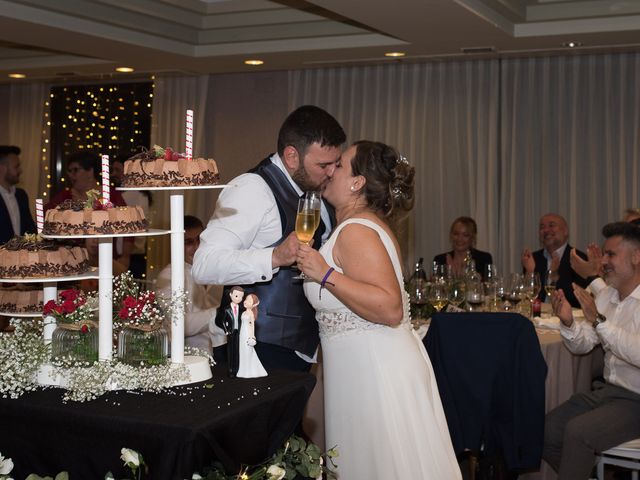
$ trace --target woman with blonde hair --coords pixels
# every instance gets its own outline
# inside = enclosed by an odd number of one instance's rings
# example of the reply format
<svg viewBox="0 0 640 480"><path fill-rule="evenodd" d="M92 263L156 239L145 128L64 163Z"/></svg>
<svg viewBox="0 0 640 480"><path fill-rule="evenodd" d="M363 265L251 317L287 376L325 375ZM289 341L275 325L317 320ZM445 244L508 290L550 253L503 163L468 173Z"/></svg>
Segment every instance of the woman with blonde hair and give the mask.
<svg viewBox="0 0 640 480"><path fill-rule="evenodd" d="M454 276L459 277L463 275L465 267L465 260L469 254L472 260L474 260L476 271L484 277L485 273L485 266L493 263L492 257L490 253L478 250L475 247L477 235L477 224L473 218L466 216L462 216L455 219L450 228L449 240L450 239L452 250L435 256L433 261L439 265L449 265Z"/></svg>

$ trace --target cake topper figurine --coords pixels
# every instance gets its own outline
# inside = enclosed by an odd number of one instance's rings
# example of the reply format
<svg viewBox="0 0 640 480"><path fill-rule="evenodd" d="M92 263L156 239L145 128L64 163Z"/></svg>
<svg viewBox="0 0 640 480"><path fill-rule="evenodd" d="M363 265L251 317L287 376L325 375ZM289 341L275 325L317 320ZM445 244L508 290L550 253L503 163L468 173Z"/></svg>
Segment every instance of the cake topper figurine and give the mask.
<svg viewBox="0 0 640 480"><path fill-rule="evenodd" d="M227 345L228 373L231 378L235 378L239 367L239 334L241 326L241 305L244 295L244 289L239 286L232 286L229 292L230 304L225 310L219 326L223 329L227 337Z"/></svg>
<svg viewBox="0 0 640 480"><path fill-rule="evenodd" d="M262 364L254 348L256 344L255 329L255 322L258 316L258 311L259 299L255 294L251 293L246 296L244 303L245 309L241 316L241 324L239 338L239 368L237 372L237 377L248 378L262 377L268 375Z"/></svg>

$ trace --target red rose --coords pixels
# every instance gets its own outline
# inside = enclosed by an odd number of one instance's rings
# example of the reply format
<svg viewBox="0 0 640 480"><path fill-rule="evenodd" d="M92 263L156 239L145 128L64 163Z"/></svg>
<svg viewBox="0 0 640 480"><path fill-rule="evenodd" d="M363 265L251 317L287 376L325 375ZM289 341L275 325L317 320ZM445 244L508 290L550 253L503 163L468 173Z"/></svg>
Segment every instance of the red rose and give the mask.
<svg viewBox="0 0 640 480"><path fill-rule="evenodd" d="M78 298L79 294L78 290L74 289L69 289L61 292L60 295L63 301L68 301L66 300L74 301Z"/></svg>
<svg viewBox="0 0 640 480"><path fill-rule="evenodd" d="M128 309L125 307L123 307L119 312L118 314L119 318L123 319L127 319L128 317Z"/></svg>
<svg viewBox="0 0 640 480"><path fill-rule="evenodd" d="M67 300L62 303L61 308L62 308L62 312L66 314L69 314L75 311L76 307L75 303L71 300Z"/></svg>
<svg viewBox="0 0 640 480"><path fill-rule="evenodd" d="M127 295L129 296L125 297L124 302L125 307L130 308L135 308L137 304L137 300L133 297L131 295Z"/></svg>
<svg viewBox="0 0 640 480"><path fill-rule="evenodd" d="M148 303L153 303L155 300L155 292L151 291L149 291L147 295L147 299Z"/></svg>
<svg viewBox="0 0 640 480"><path fill-rule="evenodd" d="M87 324L83 324L81 328L81 332L83 333L87 333L89 330L89 328Z"/></svg>
<svg viewBox="0 0 640 480"><path fill-rule="evenodd" d="M57 305L57 303L54 307L55 314L56 314L60 315L64 313L62 305Z"/></svg>
<svg viewBox="0 0 640 480"><path fill-rule="evenodd" d="M44 305L43 310L43 314L45 315L49 315L53 313L56 306L56 304L54 300L50 300Z"/></svg>

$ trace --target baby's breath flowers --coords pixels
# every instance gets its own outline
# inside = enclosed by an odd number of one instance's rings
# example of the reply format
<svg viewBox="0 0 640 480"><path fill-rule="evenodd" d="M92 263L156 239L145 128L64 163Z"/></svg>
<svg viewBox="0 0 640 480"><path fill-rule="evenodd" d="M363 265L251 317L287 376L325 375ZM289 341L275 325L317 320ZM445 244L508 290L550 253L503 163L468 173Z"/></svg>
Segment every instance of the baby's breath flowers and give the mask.
<svg viewBox="0 0 640 480"><path fill-rule="evenodd" d="M44 344L42 336L42 320L26 321L28 320L15 321L11 320L16 330L12 333L4 332L0 333L0 365L2 365L0 376L0 395L4 398L18 398L25 392L34 390L38 387L34 382L35 376L43 362L49 358L49 347Z"/></svg>

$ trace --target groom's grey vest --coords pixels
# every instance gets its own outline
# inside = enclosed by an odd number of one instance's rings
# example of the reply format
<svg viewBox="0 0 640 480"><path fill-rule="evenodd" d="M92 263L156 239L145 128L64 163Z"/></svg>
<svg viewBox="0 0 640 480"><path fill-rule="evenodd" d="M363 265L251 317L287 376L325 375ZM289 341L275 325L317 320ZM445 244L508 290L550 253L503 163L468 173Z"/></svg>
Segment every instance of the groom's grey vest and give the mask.
<svg viewBox="0 0 640 480"><path fill-rule="evenodd" d="M305 297L302 286L302 281L292 279L300 272L289 267L281 267L269 282L244 286L246 293L254 293L259 297L258 318L255 324L256 339L260 342L275 344L312 356L319 344L318 328L314 310ZM268 158L249 171L262 177L273 192L280 216L283 236L270 246L276 247L294 230L299 196L283 172ZM314 238L314 245L317 249L321 242L319 233Z"/></svg>

